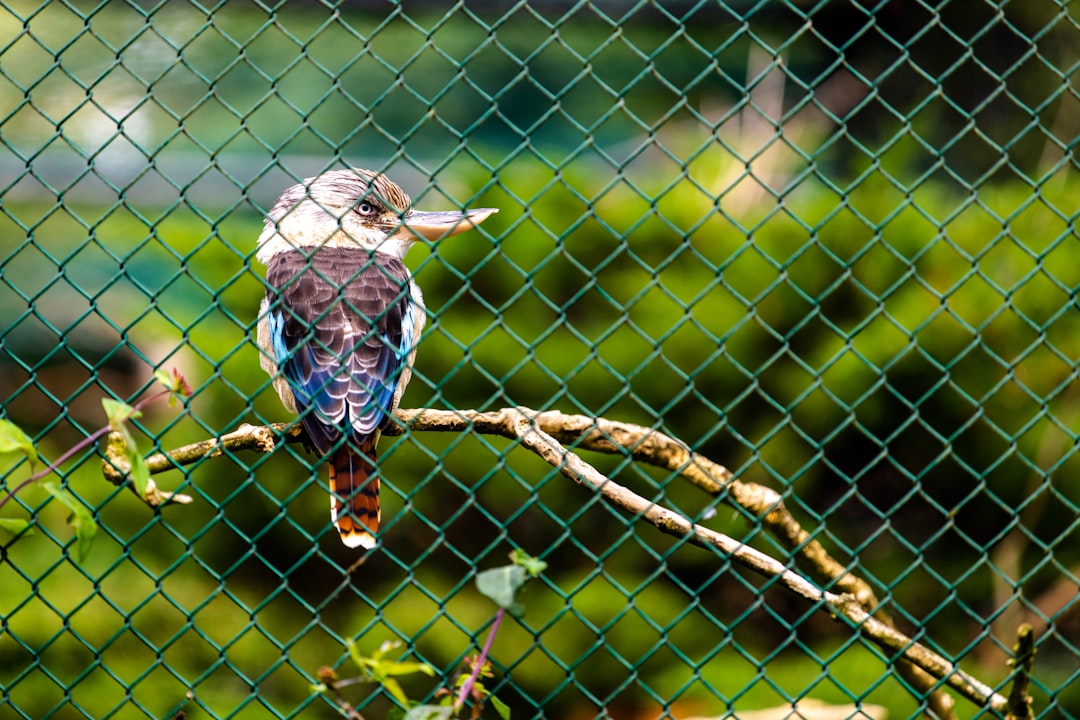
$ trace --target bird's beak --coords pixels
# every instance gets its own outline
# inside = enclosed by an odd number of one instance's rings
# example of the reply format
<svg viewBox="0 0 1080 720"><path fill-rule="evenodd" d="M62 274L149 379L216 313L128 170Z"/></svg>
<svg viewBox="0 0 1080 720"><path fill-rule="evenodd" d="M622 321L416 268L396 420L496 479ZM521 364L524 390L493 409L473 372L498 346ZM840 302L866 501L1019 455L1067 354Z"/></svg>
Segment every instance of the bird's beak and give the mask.
<svg viewBox="0 0 1080 720"><path fill-rule="evenodd" d="M470 209L463 212L455 211L431 212L409 211L403 218L403 231L429 241L434 241L457 234L476 227L488 217L499 210L491 208Z"/></svg>

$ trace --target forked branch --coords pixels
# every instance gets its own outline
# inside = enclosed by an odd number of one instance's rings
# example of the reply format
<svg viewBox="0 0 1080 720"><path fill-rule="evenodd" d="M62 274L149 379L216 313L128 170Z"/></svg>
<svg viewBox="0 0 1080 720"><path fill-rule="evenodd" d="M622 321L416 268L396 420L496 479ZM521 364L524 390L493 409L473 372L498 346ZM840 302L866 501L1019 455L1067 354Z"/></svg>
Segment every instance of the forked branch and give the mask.
<svg viewBox="0 0 1080 720"><path fill-rule="evenodd" d="M726 468L690 450L685 444L655 430L642 426L556 412L538 412L523 408L508 408L493 412L420 410L398 410L384 434L397 435L407 431L468 432L498 435L519 442L576 483L601 494L608 501L663 531L707 549L717 550L755 572L778 581L784 587L826 610L838 621L845 622L897 659L897 669L928 701L930 710L937 718L955 718L954 700L939 688L942 682L976 705L1004 714L1009 711L1009 700L936 653L895 629L869 585L848 571L792 517L778 493L763 486L739 480ZM635 460L673 471L713 496L725 495L761 523L808 564L811 573L839 591L825 591L783 563L731 537L696 523L635 493L607 477L565 447L631 455ZM222 437L150 456L146 461L152 473L173 469L228 451L273 449L277 441L303 442L303 434L297 425L276 424L267 426L245 425ZM123 464L108 448L103 466L106 476L115 483L125 482Z"/></svg>

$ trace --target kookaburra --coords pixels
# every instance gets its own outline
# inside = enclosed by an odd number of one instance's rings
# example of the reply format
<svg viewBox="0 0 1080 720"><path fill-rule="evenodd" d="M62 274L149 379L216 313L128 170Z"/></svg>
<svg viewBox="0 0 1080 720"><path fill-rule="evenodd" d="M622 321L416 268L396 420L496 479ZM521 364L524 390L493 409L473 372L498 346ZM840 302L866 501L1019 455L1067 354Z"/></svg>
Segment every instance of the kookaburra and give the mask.
<svg viewBox="0 0 1080 720"><path fill-rule="evenodd" d="M422 212L411 209L410 197L383 175L365 170L334 170L289 187L272 206L257 245L256 258L266 266L266 295L261 304L257 333L262 366L272 377L274 387L288 411L298 414L311 446L328 460L332 519L345 546L370 548L375 545L380 516L379 479L376 469L376 446L411 377L417 344L426 319L421 293L402 260L416 239L434 241L473 228L497 210Z"/></svg>

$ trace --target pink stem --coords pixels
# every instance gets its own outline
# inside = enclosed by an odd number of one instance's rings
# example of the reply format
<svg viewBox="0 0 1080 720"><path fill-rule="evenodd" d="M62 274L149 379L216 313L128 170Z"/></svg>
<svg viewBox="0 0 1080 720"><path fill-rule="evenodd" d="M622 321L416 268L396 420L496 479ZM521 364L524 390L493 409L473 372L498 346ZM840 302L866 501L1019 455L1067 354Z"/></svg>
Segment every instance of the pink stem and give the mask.
<svg viewBox="0 0 1080 720"><path fill-rule="evenodd" d="M454 706L455 715L461 709L472 690L483 666L486 662L495 636L505 613L505 608L499 607L481 653L476 661L469 677L462 686Z"/></svg>
<svg viewBox="0 0 1080 720"><path fill-rule="evenodd" d="M111 430L111 425L106 425L73 446L45 468L25 479L10 490L0 500L0 509L21 490L30 484L56 471L62 463L81 450L97 440ZM165 390L146 398L133 406L133 410L140 410L151 402L171 391Z"/></svg>

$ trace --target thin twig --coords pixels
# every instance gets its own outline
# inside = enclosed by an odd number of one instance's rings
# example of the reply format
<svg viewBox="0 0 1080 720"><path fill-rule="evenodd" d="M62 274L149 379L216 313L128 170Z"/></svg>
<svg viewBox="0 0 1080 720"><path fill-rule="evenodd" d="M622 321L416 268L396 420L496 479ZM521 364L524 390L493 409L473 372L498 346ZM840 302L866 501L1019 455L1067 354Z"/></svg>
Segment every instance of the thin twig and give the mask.
<svg viewBox="0 0 1080 720"><path fill-rule="evenodd" d="M193 463L199 460L220 455L227 450L256 450L267 453L274 449L277 437L284 435L290 441L298 441L302 438L299 426L292 428L283 424L272 426L254 426L243 423L237 430L217 438L202 441L176 449L167 453L157 453L145 458L151 474L159 473ZM123 436L118 433L111 433L106 447L102 464L102 471L107 480L118 486L131 485L129 475L130 467L126 456ZM190 496L160 491L151 483L148 487L147 496L141 499L153 508L167 504L187 504L193 500Z"/></svg>
<svg viewBox="0 0 1080 720"><path fill-rule="evenodd" d="M283 423L267 426L257 426L242 424L234 431L225 435L178 448L166 453L157 453L147 457L146 462L151 474L155 474L189 465L205 458L215 457L232 450L256 450L262 452L270 452L275 448L278 437L284 437L287 442L298 442L302 440L302 432L299 426L289 426ZM126 459L111 447L106 447L103 472L108 480L114 484L120 485L128 480L126 473L128 469Z"/></svg>
<svg viewBox="0 0 1080 720"><path fill-rule="evenodd" d="M332 699L348 720L365 720L364 718L354 706L346 700L340 690L341 687L351 683L339 680L336 673L332 668L326 666L319 668L317 674L318 679L332 695Z"/></svg>

